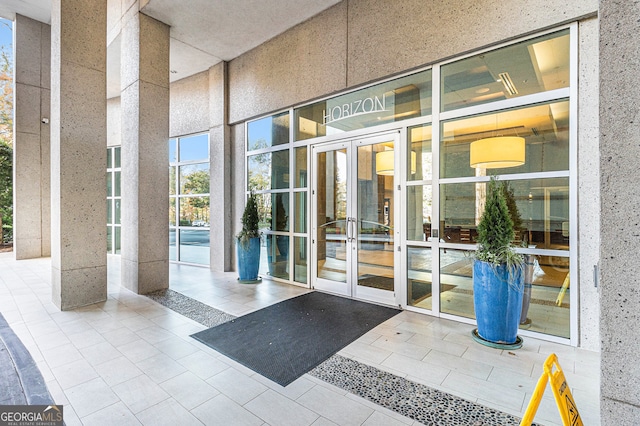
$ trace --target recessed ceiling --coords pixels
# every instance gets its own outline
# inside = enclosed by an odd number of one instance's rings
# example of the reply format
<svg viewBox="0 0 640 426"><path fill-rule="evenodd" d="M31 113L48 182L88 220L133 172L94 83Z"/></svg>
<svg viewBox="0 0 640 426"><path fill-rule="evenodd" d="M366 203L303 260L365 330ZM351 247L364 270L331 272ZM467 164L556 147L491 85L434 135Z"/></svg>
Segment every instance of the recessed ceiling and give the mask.
<svg viewBox="0 0 640 426"><path fill-rule="evenodd" d="M205 70L221 61L228 61L244 53L341 1L342 0L191 0L187 1L165 0L149 0L141 11L146 14L171 26L170 35L170 57L171 81L175 81ZM51 20L51 0L0 0L0 16L13 20L17 13L48 24ZM120 91L119 74L119 60L120 54L119 37L116 37L109 47L108 58L108 81L107 91L108 97L118 96Z"/></svg>

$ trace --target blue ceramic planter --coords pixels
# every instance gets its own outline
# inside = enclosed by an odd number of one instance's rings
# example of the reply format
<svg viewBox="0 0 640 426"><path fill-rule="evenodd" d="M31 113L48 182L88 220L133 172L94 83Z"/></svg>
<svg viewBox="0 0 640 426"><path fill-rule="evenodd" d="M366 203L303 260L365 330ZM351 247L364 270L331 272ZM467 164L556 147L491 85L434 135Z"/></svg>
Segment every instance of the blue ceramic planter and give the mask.
<svg viewBox="0 0 640 426"><path fill-rule="evenodd" d="M260 237L250 238L249 244L244 247L238 240L236 245L237 249L237 260L239 277L239 281L244 282L252 282L259 281L258 274L260 263Z"/></svg>
<svg viewBox="0 0 640 426"><path fill-rule="evenodd" d="M518 329L522 306L523 294L523 273L522 268L517 268L512 274L512 284L509 283L509 275L506 265L496 266L486 262L475 260L474 265L473 285L474 295L474 306L477 323L477 332L480 337L490 342L505 344L512 344L516 342Z"/></svg>

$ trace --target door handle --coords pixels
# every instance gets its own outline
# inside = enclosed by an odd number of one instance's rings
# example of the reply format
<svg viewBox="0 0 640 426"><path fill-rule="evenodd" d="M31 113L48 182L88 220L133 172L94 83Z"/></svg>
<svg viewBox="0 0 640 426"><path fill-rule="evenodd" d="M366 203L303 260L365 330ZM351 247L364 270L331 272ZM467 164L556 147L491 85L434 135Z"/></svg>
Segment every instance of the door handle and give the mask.
<svg viewBox="0 0 640 426"><path fill-rule="evenodd" d="M347 219L347 228L348 238L347 236L348 241L353 241L356 239L357 231L356 224L357 222L355 218L351 217Z"/></svg>
<svg viewBox="0 0 640 426"><path fill-rule="evenodd" d="M352 218L353 227L352 238L354 240L358 239L357 238L358 231L357 226L357 222L356 218Z"/></svg>

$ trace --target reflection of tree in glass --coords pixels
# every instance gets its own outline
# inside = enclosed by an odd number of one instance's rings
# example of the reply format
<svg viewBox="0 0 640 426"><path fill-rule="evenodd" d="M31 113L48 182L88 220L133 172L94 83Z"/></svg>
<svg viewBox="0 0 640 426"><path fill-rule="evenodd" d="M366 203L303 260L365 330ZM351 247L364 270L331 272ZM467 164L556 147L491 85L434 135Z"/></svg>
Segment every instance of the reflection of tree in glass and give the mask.
<svg viewBox="0 0 640 426"><path fill-rule="evenodd" d="M0 138L10 146L13 138L13 64L10 52L11 52L10 46L0 46Z"/></svg>
<svg viewBox="0 0 640 426"><path fill-rule="evenodd" d="M180 226L209 226L210 208L210 197L189 197L187 198L182 198L180 202ZM203 223L195 223L199 221Z"/></svg>
<svg viewBox="0 0 640 426"><path fill-rule="evenodd" d="M189 174L184 177L184 193L193 194L209 194L210 185L210 178L209 171L202 170L198 170Z"/></svg>
<svg viewBox="0 0 640 426"><path fill-rule="evenodd" d="M255 201L257 206L259 218L259 229L270 229L271 217L272 194L259 194L255 196Z"/></svg>
<svg viewBox="0 0 640 426"><path fill-rule="evenodd" d="M169 169L169 193L172 195L176 193L176 167L172 165Z"/></svg>
<svg viewBox="0 0 640 426"><path fill-rule="evenodd" d="M271 167L271 152L249 156L248 173L248 189L252 191L269 189L270 185ZM254 144L255 149L262 149L268 147L267 141L261 137L260 139L256 140Z"/></svg>
<svg viewBox="0 0 640 426"><path fill-rule="evenodd" d="M209 226L210 204L209 197L190 197L181 199L180 208L180 225L185 226ZM210 175L208 170L197 170L185 175L182 179L182 193L187 194L208 194L210 190Z"/></svg>
<svg viewBox="0 0 640 426"><path fill-rule="evenodd" d="M176 214L176 199L171 197L170 201L169 212L169 224L173 226L175 226Z"/></svg>
<svg viewBox="0 0 640 426"><path fill-rule="evenodd" d="M276 206L274 218L275 226L275 231L282 231L287 230L288 218L283 202L283 194L276 194ZM274 224L271 224L273 230Z"/></svg>
<svg viewBox="0 0 640 426"><path fill-rule="evenodd" d="M6 46L0 46L0 243L7 242L12 240L12 224L13 220L12 211L13 202L12 201L12 172L13 152L12 148L13 138L13 65L11 53L12 52L11 45ZM5 22L1 24L11 29L11 25Z"/></svg>

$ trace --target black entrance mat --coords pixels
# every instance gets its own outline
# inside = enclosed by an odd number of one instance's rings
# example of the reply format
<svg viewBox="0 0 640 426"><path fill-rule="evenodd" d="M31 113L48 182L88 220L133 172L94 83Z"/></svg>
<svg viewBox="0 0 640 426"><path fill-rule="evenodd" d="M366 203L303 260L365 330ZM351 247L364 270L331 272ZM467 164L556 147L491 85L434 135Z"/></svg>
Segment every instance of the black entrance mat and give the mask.
<svg viewBox="0 0 640 426"><path fill-rule="evenodd" d="M285 386L312 369L377 325L399 313L400 310L362 302L318 292L311 292L279 303L192 335L196 339L238 362L279 384Z"/></svg>

